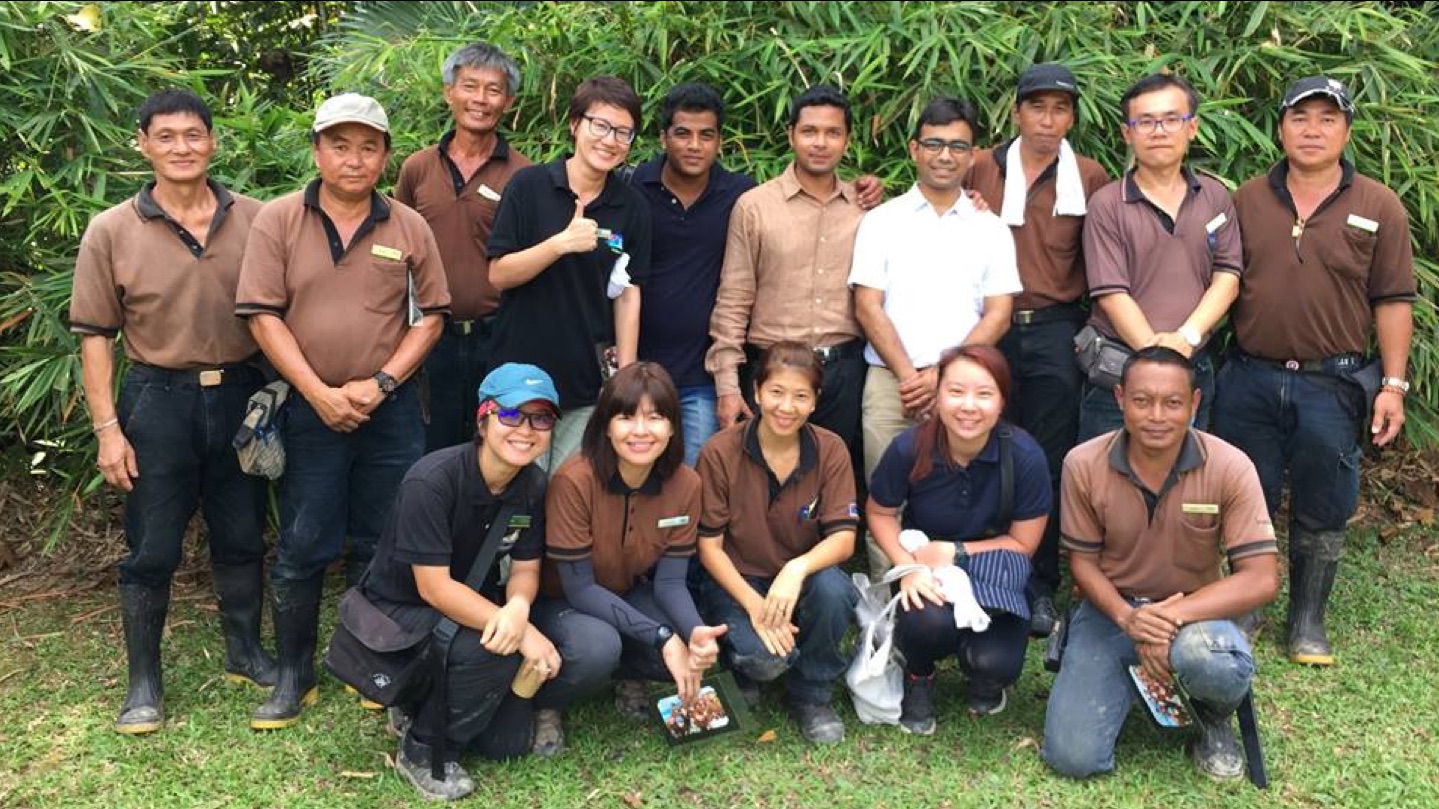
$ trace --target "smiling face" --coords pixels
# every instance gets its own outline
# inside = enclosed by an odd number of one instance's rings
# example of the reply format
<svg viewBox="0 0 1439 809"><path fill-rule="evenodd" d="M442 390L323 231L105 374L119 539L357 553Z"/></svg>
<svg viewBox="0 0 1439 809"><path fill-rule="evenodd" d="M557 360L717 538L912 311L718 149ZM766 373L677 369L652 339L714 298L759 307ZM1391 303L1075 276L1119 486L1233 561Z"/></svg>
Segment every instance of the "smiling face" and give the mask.
<svg viewBox="0 0 1439 809"><path fill-rule="evenodd" d="M969 124L961 119L944 125L925 125L920 128L919 137L909 142L909 153L916 166L918 184L924 187L943 194L959 190L973 162L973 132ZM965 143L970 147L957 151L947 146L940 148L938 152L931 152L925 148L925 143L936 141L951 144Z"/></svg>
<svg viewBox="0 0 1439 809"><path fill-rule="evenodd" d="M756 403L760 411L762 427L776 437L787 437L797 434L817 407L818 394L809 376L796 369L780 366L769 374L756 388Z"/></svg>
<svg viewBox="0 0 1439 809"><path fill-rule="evenodd" d="M796 170L816 178L827 177L833 174L847 147L849 136L843 108L827 105L810 105L800 109L796 122L788 131L788 138L795 157Z"/></svg>
<svg viewBox="0 0 1439 809"><path fill-rule="evenodd" d="M313 148L314 160L323 183L330 193L345 197L367 196L372 192L384 170L389 153L383 133L369 126L358 123L343 123L322 131Z"/></svg>
<svg viewBox="0 0 1439 809"><path fill-rule="evenodd" d="M962 358L947 364L939 381L935 409L949 437L951 446L973 447L983 445L1002 415L1004 400L997 382L987 369L972 360Z"/></svg>
<svg viewBox="0 0 1439 809"><path fill-rule="evenodd" d="M535 461L549 449L553 431L535 430L529 418L525 418L515 427L503 423L493 409L477 421L477 431L482 437L481 454L488 453L496 459L512 467L521 468ZM538 401L520 405L519 411L526 416L554 413L554 409L544 402Z"/></svg>
<svg viewBox="0 0 1439 809"><path fill-rule="evenodd" d="M204 178L216 147L212 133L199 116L189 112L155 114L150 120L148 129L137 132L137 143L142 154L150 163L158 179L176 183L195 182Z"/></svg>
<svg viewBox="0 0 1439 809"><path fill-rule="evenodd" d="M509 109L515 99L509 92L507 79L503 71L496 68L461 67L456 73L454 83L444 87L444 98L452 113L456 129L466 131L476 135L487 135L497 128L502 117Z"/></svg>
<svg viewBox="0 0 1439 809"><path fill-rule="evenodd" d="M1125 381L1116 394L1130 440L1149 452L1160 453L1172 450L1183 441L1199 404L1200 394L1192 388L1188 371L1183 366L1138 360L1129 367Z"/></svg>
<svg viewBox="0 0 1439 809"><path fill-rule="evenodd" d="M627 468L631 471L639 473L636 477L643 478L664 453L670 442L674 429L672 422L658 410L649 396L643 395L635 412L631 414L620 413L610 419L607 430L607 434L616 453L622 473Z"/></svg>
<svg viewBox="0 0 1439 809"><path fill-rule="evenodd" d="M623 108L607 104L597 103L590 106L581 118L570 122L570 130L575 143L575 154L578 159L598 173L608 173L625 162L632 142L620 136L624 133L634 134L636 123L630 113Z"/></svg>
<svg viewBox="0 0 1439 809"><path fill-rule="evenodd" d="M1321 96L1307 99L1283 112L1279 126L1278 139L1291 165L1297 168L1308 170L1327 168L1338 164L1350 139L1350 124L1344 113L1333 99Z"/></svg>
<svg viewBox="0 0 1439 809"><path fill-rule="evenodd" d="M678 175L691 178L706 177L717 159L720 150L721 140L717 114L709 110L696 111L676 110L670 126L660 134L660 138L665 154L667 166Z"/></svg>

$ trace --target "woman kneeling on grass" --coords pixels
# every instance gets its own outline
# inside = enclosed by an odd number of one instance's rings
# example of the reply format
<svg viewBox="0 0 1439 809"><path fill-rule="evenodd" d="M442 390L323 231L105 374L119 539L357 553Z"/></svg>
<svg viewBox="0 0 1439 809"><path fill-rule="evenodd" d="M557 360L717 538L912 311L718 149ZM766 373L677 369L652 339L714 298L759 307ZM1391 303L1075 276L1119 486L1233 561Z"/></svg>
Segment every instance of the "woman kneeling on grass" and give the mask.
<svg viewBox="0 0 1439 809"><path fill-rule="evenodd" d="M536 622L561 648L566 670L537 694L535 754L552 755L564 746L560 712L572 699L600 685L617 671L616 704L621 714L644 721L656 712L645 681L672 681L685 705L697 696L702 673L718 659L718 638L726 630L703 626L685 582L689 561L694 554L701 485L695 472L684 465L677 390L667 373L656 363L640 362L623 368L604 384L582 440L581 453L562 464L551 479L547 505L547 544L544 586L546 597L536 607Z"/></svg>
<svg viewBox="0 0 1439 809"><path fill-rule="evenodd" d="M786 673L788 708L806 739L813 743L836 743L844 739L844 726L830 705L834 681L843 673L849 660L840 652L840 641L852 620L857 593L839 566L853 554L858 517L850 453L839 436L807 423L819 397L823 369L810 348L795 342L779 342L761 354L755 374L757 421L739 423L717 434L702 449L697 466L705 486L698 552L705 570L699 593L704 613L710 622L728 624L727 661L750 702L758 701L757 681L771 681Z"/></svg>
<svg viewBox="0 0 1439 809"><path fill-rule="evenodd" d="M468 749L498 761L527 753L534 726L529 701L511 694L511 684L523 664L540 677L553 678L562 668L557 648L529 622L529 609L537 593L544 542L545 473L533 462L547 450L558 413L558 397L550 377L536 366L507 364L489 374L480 385L476 441L436 451L419 460L406 474L375 556L360 587L368 599L406 629L424 631L435 626L443 615L461 626L449 649L446 693L431 692L417 704L398 707L391 716L402 735L395 767L427 798L455 800L472 792L476 785L457 760ZM493 524L503 518L507 531L482 576L472 570ZM436 746L444 749L443 779L436 779L431 768ZM502 581L500 560L509 556L508 581ZM444 727L443 745L432 735L436 727ZM466 580L483 582L477 591L466 585Z"/></svg>
<svg viewBox="0 0 1439 809"><path fill-rule="evenodd" d="M939 361L937 393L930 419L900 434L886 451L871 480L867 512L869 530L894 565L920 563L929 567L904 577L899 585L903 608L897 615L894 637L907 665L900 727L913 734L932 735L936 725L932 696L936 660L955 653L968 682L969 713L978 716L999 713L1006 705L1005 689L1017 681L1023 666L1030 614L1024 591L1030 572L1029 558L1039 545L1052 500L1050 477L1043 450L1027 433L1000 420L1009 393L1010 375L1002 353L989 346L966 346L947 351ZM990 619L984 631L958 627L956 613L934 573L952 564L966 570L977 602ZM918 530L931 541L912 552L901 545L901 528ZM1005 463L1009 463L1010 493L1004 496Z"/></svg>

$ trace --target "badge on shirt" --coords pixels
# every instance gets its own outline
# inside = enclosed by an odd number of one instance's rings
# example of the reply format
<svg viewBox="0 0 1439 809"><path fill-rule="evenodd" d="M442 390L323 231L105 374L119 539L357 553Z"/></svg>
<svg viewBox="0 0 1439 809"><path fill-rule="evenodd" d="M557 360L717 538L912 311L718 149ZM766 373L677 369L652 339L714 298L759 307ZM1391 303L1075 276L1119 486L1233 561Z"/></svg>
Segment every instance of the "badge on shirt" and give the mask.
<svg viewBox="0 0 1439 809"><path fill-rule="evenodd" d="M1221 212L1208 222L1205 226L1206 233L1213 234L1228 221L1225 213Z"/></svg>
<svg viewBox="0 0 1439 809"><path fill-rule="evenodd" d="M371 251L372 255L381 258L394 261L399 261L403 260L403 252L398 249L378 244L374 244Z"/></svg>
<svg viewBox="0 0 1439 809"><path fill-rule="evenodd" d="M597 236L611 252L619 254L624 252L624 238L622 233L604 228L597 228Z"/></svg>
<svg viewBox="0 0 1439 809"><path fill-rule="evenodd" d="M661 529L683 526L689 524L691 518L687 515L681 515L677 516L658 519L657 527Z"/></svg>
<svg viewBox="0 0 1439 809"><path fill-rule="evenodd" d="M1219 505L1210 503L1182 503L1182 513L1189 514L1218 515L1220 512Z"/></svg>
<svg viewBox="0 0 1439 809"><path fill-rule="evenodd" d="M530 528L532 524L532 519L530 515L516 515L511 517L508 522L507 527L511 529L523 529Z"/></svg>
<svg viewBox="0 0 1439 809"><path fill-rule="evenodd" d="M849 517L858 519L859 515L859 510L857 504L852 502L848 506L847 512Z"/></svg>
<svg viewBox="0 0 1439 809"><path fill-rule="evenodd" d="M1347 225L1353 227L1360 229L1372 234L1377 232L1379 225L1377 221L1355 214L1350 214L1347 219Z"/></svg>
<svg viewBox="0 0 1439 809"><path fill-rule="evenodd" d="M477 188L477 194L481 197L487 200L498 203L501 199L501 194L483 183Z"/></svg>

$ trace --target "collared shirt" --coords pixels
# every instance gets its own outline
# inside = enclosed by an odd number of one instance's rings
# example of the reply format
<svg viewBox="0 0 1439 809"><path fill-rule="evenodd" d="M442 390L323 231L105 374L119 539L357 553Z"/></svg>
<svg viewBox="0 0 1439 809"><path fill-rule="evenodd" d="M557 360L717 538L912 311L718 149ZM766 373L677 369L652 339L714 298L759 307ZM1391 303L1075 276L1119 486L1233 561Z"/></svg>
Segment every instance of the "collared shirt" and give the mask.
<svg viewBox="0 0 1439 809"><path fill-rule="evenodd" d="M1061 491L1061 546L1072 553L1097 554L1100 569L1121 594L1161 601L1176 593L1191 593L1220 578L1221 550L1231 563L1251 556L1277 553L1273 530L1260 481L1251 460L1240 450L1213 435L1191 430L1165 483L1157 493L1149 490L1133 471L1128 459L1128 434L1123 429L1097 437L1076 447L1065 459Z"/></svg>
<svg viewBox="0 0 1439 809"><path fill-rule="evenodd" d="M492 367L508 362L532 363L546 370L556 381L561 406L566 410L595 404L602 382L599 356L605 346L614 344L614 306L605 289L619 255L600 242L591 252L564 254L525 284L503 291L492 340ZM565 157L521 170L510 179L487 246L491 261L536 245L566 229L575 216L576 196L568 185ZM642 286L648 279L651 261L651 219L642 195L629 185L610 174L600 195L586 206L585 213L602 228L611 230L630 257L627 269L633 283Z"/></svg>
<svg viewBox="0 0 1439 809"><path fill-rule="evenodd" d="M412 278L415 304L425 314L448 314L449 296L438 248L428 224L413 209L373 193L370 213L346 245L331 220L320 206L318 178L303 189L267 203L255 219L247 245L236 298L235 313L243 317L264 314L278 315L293 334L311 368L328 386L373 376L393 354L409 327L409 285Z"/></svg>
<svg viewBox="0 0 1439 809"><path fill-rule="evenodd" d="M1377 181L1355 172L1352 164L1344 160L1340 186L1301 224L1287 186L1288 161L1279 161L1266 176L1251 179L1237 191L1234 202L1244 234L1245 279L1232 316L1239 345L1250 353L1276 360L1315 360L1343 353L1366 353L1374 305L1390 301L1414 301L1417 294L1408 214L1395 193Z"/></svg>
<svg viewBox="0 0 1439 809"><path fill-rule="evenodd" d="M479 591L496 603L503 603L499 561L506 557L516 562L542 559L545 534L544 498L547 475L534 464L523 468L499 495L492 493L480 470L477 455L478 442L469 442L430 453L419 460L405 475L379 541L364 589L379 599L400 604L426 605L418 590L412 566L447 566L453 579L464 583L488 534L492 522L506 504L514 509L492 565Z"/></svg>
<svg viewBox="0 0 1439 809"><path fill-rule="evenodd" d="M740 196L731 218L719 291L709 326L713 342L704 364L714 376L717 395L739 393L738 366L744 362L744 344L750 343L762 348L783 340L795 340L813 347L836 346L861 336L847 282L857 226L863 214L852 183L838 181L834 195L821 201L801 188L792 162L781 175Z"/></svg>
<svg viewBox="0 0 1439 809"><path fill-rule="evenodd" d="M71 332L112 337L123 331L126 356L137 362L178 370L209 368L242 362L259 351L244 321L233 316L235 295L248 232L262 205L258 200L232 193L213 180L206 181L217 202L204 246L154 202L152 181L133 197L96 216L86 228L76 259L69 316Z"/></svg>
<svg viewBox="0 0 1439 809"><path fill-rule="evenodd" d="M1029 186L1025 203L1024 226L1010 229L1015 243L1019 276L1024 290L1015 300L1016 310L1039 309L1054 305L1077 303L1087 289L1082 237L1085 216L1055 216L1057 157ZM992 149L978 152L966 178L967 187L978 191L996 214L1002 213L1008 154L1012 139ZM1106 170L1092 158L1076 155L1086 201L1111 180Z"/></svg>
<svg viewBox="0 0 1439 809"><path fill-rule="evenodd" d="M1018 293L1022 288L1016 267L1014 241L1007 228L994 213L976 211L967 196L961 194L954 205L939 215L915 184L907 193L876 208L859 223L849 284L883 291L883 307L915 368L936 364L942 351L963 342L984 314L985 298ZM870 365L885 365L872 343L864 351Z"/></svg>
<svg viewBox="0 0 1439 809"><path fill-rule="evenodd" d="M554 561L592 560L596 582L609 591L622 596L664 556L687 558L695 554L700 505L700 476L683 464L665 481L653 473L639 489L630 489L617 474L610 481L599 480L591 463L582 455L576 455L561 465L550 481L547 502L547 562L544 573L544 591L552 596L562 594Z"/></svg>
<svg viewBox="0 0 1439 809"><path fill-rule="evenodd" d="M718 289L731 213L739 196L756 185L748 176L730 172L715 163L703 192L687 209L661 181L664 155L637 167L632 181L648 202L653 221L651 272L642 297L639 359L659 362L670 374L678 387L710 384L712 380L704 367L704 356L710 345L709 324Z"/></svg>
<svg viewBox="0 0 1439 809"><path fill-rule="evenodd" d="M498 135L492 154L466 179L447 153L456 133L452 130L441 137L437 145L416 152L403 162L394 192L396 199L416 209L430 225L438 244L452 298L451 308L455 320L471 320L493 315L498 305L501 293L489 282L487 244L503 192L512 175L520 169L533 164L526 156L512 150L504 137Z"/></svg>
<svg viewBox="0 0 1439 809"><path fill-rule="evenodd" d="M733 425L715 435L702 449L696 466L703 483L703 505L699 536L722 536L724 551L742 575L772 579L789 561L806 553L825 538L837 532L857 529L858 523L855 482L848 449L836 434L809 424L800 430L800 460L785 481L779 481L765 460L757 436L758 419Z"/></svg>
<svg viewBox="0 0 1439 809"><path fill-rule="evenodd" d="M1083 241L1091 297L1123 292L1131 295L1154 331L1171 332L1182 326L1207 291L1214 272L1242 273L1242 252L1239 223L1229 193L1218 181L1185 168L1182 173L1189 188L1175 219L1149 201L1136 184L1134 170L1098 191L1088 204ZM1096 305L1089 322L1109 337L1119 338L1104 310Z"/></svg>

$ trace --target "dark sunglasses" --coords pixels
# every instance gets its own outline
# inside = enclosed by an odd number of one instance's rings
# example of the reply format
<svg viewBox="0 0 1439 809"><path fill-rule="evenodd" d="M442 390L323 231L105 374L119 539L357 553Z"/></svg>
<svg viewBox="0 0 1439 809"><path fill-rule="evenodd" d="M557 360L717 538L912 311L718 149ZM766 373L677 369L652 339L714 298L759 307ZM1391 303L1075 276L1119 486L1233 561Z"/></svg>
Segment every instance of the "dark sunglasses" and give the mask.
<svg viewBox="0 0 1439 809"><path fill-rule="evenodd" d="M517 428L527 421L533 430L540 432L547 432L553 430L559 418L551 411L542 411L526 413L518 409L497 408L494 412L498 421L508 427Z"/></svg>

